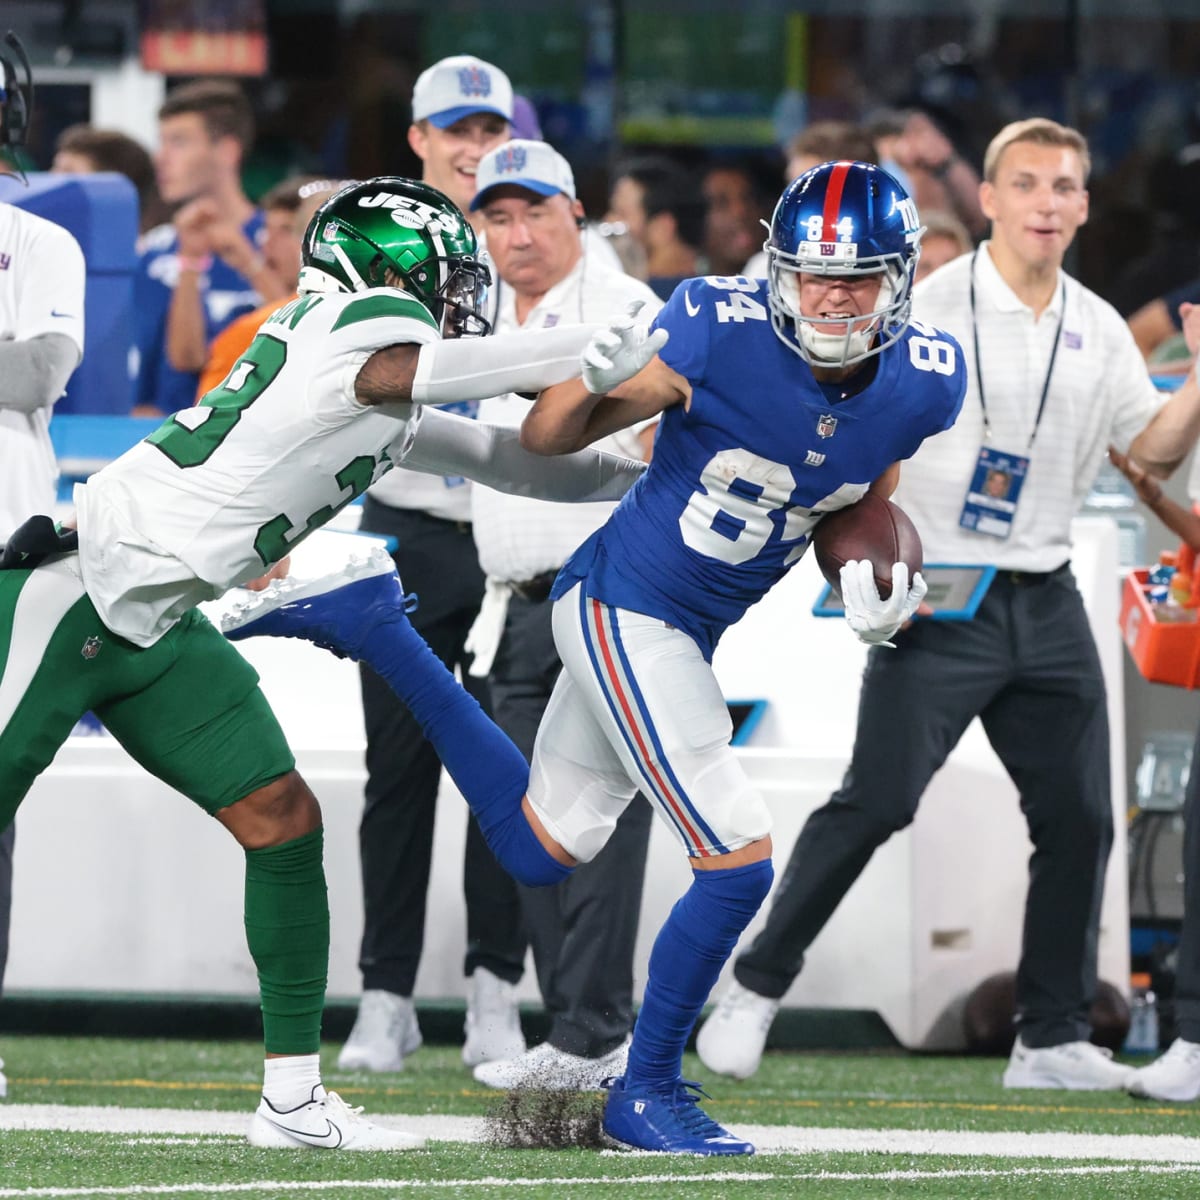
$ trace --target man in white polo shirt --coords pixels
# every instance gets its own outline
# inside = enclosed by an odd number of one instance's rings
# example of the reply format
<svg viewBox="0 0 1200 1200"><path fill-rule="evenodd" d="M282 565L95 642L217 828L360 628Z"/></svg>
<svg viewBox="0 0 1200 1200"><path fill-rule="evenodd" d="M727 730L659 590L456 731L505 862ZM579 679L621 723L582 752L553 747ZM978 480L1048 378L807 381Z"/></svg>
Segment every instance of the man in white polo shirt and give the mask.
<svg viewBox="0 0 1200 1200"><path fill-rule="evenodd" d="M762 931L735 963L735 980L698 1037L698 1051L710 1069L744 1078L756 1071L771 1021L813 941L880 844L912 821L922 792L976 715L1017 787L1034 846L1017 983L1017 1039L1003 1079L1005 1087L1095 1090L1122 1087L1130 1072L1089 1042L1088 1012L1096 989L1098 917L1112 834L1109 743L1104 683L1094 640L1070 569L1071 523L1111 443L1161 478L1179 466L1200 433L1200 394L1194 373L1164 406L1127 327L1113 308L1061 270L1064 255L1087 214L1088 150L1082 135L1047 119L1031 119L1006 126L988 146L979 198L992 224L991 241L938 270L915 291L914 316L954 335L963 347L971 374L962 413L953 428L925 442L904 468L894 499L915 520L928 562L994 563L999 572L972 621L916 622L895 638L897 649L872 649L865 672L852 760L840 790L806 821ZM1008 474L1004 497L989 494L987 479Z"/></svg>
<svg viewBox="0 0 1200 1200"><path fill-rule="evenodd" d="M626 808L610 841L596 858L550 889L518 888L542 996L552 1024L546 1041L516 1058L476 1066L475 1079L496 1088L589 1089L624 1071L633 1014L633 959L651 819L651 808L640 797ZM473 211L480 213L498 278L497 333L607 320L640 299L648 317L662 305L646 285L596 259L583 232L584 216L569 163L544 141L514 140L489 152L479 163ZM473 488L473 529L488 586L481 614L467 646L476 652L471 674L488 675L495 720L528 758L561 665L552 635L550 589L560 566L609 517L613 504L566 505L514 499L478 485ZM512 393L480 402L480 420L517 428L531 402ZM648 458L654 423L647 429L621 431L596 445L627 456Z"/></svg>
<svg viewBox="0 0 1200 1200"><path fill-rule="evenodd" d="M58 470L48 430L51 412L83 353L85 266L82 252L74 236L63 227L7 203L0 203L0 545L31 515L54 511ZM14 826L0 830L0 987L6 968L11 897ZM8 172L8 159L4 152L15 127L7 121L0 150L0 171ZM0 75L0 115L9 98ZM0 1069L0 1099L6 1094L6 1078ZM20 113L27 111L22 99Z"/></svg>

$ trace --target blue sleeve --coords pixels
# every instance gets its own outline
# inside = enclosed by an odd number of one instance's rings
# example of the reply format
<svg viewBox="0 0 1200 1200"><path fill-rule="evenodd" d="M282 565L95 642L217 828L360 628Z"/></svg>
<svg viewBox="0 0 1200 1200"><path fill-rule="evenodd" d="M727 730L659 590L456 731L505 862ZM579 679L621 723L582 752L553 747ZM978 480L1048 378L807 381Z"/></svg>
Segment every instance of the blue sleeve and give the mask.
<svg viewBox="0 0 1200 1200"><path fill-rule="evenodd" d="M686 280L678 286L654 320L651 329L665 328L671 337L659 355L663 362L692 383L704 378L709 355L711 328L714 312L710 288L704 280L699 278Z"/></svg>
<svg viewBox="0 0 1200 1200"><path fill-rule="evenodd" d="M965 359L961 347L952 336L941 331L941 336L959 348L956 357L956 372L948 379L938 406L940 422L932 432L942 432L952 427L961 411L967 388L967 372Z"/></svg>
<svg viewBox="0 0 1200 1200"><path fill-rule="evenodd" d="M1182 331L1182 323L1178 310L1181 303L1200 303L1200 279L1194 279L1188 283L1167 293L1163 297L1171 323L1177 331Z"/></svg>
<svg viewBox="0 0 1200 1200"><path fill-rule="evenodd" d="M151 274L150 267L158 255L148 251L141 259L134 283L134 341L138 354L138 363L133 402L138 405L159 405L159 380L165 352L165 322L171 294L170 289Z"/></svg>

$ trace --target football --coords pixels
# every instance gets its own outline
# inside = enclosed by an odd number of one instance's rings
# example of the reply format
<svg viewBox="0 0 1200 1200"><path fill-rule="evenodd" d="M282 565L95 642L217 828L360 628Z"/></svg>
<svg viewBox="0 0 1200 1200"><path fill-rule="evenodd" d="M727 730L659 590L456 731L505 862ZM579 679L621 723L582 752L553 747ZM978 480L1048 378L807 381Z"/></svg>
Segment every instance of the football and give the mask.
<svg viewBox="0 0 1200 1200"><path fill-rule="evenodd" d="M816 524L812 541L818 565L826 580L840 596L840 570L846 561L868 559L873 563L875 580L880 596L885 599L891 594L892 563L903 561L908 565L910 579L923 565L922 548L919 535L910 518L897 505L875 493L868 493L857 502L827 514Z"/></svg>

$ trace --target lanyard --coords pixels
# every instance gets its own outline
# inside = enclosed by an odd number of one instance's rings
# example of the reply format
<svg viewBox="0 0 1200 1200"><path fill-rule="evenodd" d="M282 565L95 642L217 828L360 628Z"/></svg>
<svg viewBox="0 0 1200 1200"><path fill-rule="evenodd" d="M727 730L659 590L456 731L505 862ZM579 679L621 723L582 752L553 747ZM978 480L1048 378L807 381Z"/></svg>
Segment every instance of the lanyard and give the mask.
<svg viewBox="0 0 1200 1200"><path fill-rule="evenodd" d="M971 262L969 295L972 321L976 375L985 431L985 439L991 439L991 428L987 411L982 370L981 366L975 295L975 266L979 251L977 247L973 254ZM1036 417L1027 448L1032 449L1043 414L1059 345L1065 314L1066 288L1064 279L1060 303L1060 313L1046 375L1043 385Z"/></svg>

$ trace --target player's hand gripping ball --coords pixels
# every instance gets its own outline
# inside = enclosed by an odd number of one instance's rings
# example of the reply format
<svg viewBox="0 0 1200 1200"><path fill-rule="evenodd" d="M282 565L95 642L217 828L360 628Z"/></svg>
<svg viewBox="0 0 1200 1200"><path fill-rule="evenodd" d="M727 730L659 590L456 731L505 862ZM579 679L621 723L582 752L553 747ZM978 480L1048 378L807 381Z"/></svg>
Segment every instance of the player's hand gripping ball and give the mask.
<svg viewBox="0 0 1200 1200"><path fill-rule="evenodd" d="M814 547L820 569L842 600L848 624L861 641L871 645L892 645L891 638L915 613L927 590L921 574L922 552L919 536L911 521L898 506L870 492L861 501L823 517L814 531Z"/></svg>

